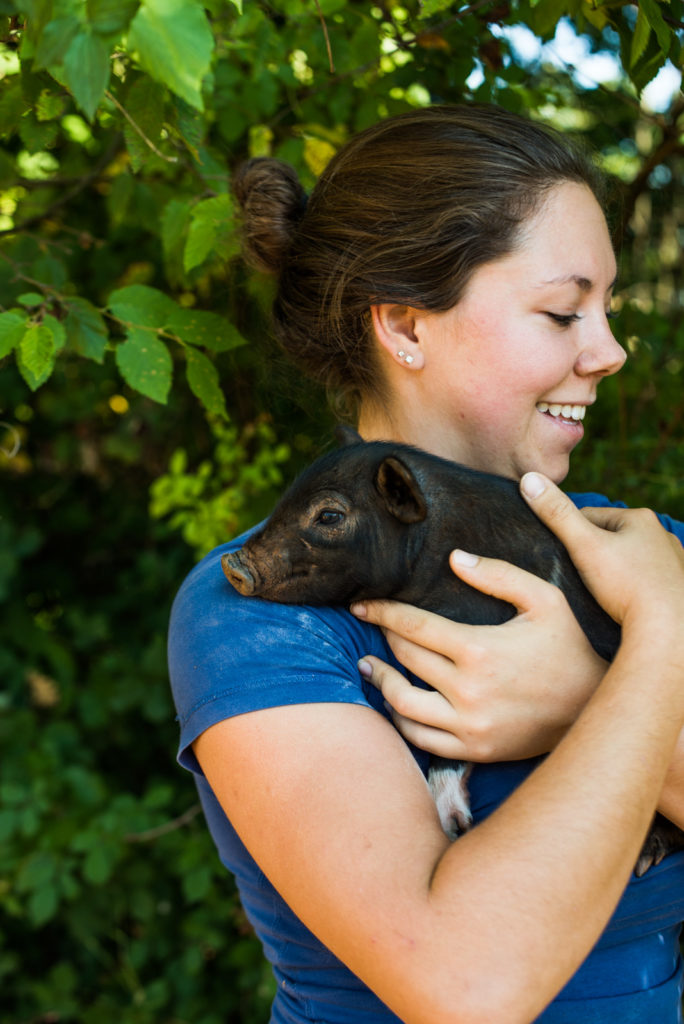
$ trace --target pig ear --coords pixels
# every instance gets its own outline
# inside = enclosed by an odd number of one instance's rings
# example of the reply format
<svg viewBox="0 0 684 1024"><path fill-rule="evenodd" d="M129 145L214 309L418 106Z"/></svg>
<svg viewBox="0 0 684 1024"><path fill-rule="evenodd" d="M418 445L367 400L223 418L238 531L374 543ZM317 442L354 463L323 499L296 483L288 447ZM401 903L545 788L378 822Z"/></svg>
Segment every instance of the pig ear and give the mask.
<svg viewBox="0 0 684 1024"><path fill-rule="evenodd" d="M378 492L383 499L389 512L401 522L412 523L424 520L427 514L427 505L422 492L410 469L394 456L388 456L381 463L377 471L374 483Z"/></svg>
<svg viewBox="0 0 684 1024"><path fill-rule="evenodd" d="M339 446L342 447L362 442L362 438L354 428L348 425L340 423L336 425L334 433Z"/></svg>

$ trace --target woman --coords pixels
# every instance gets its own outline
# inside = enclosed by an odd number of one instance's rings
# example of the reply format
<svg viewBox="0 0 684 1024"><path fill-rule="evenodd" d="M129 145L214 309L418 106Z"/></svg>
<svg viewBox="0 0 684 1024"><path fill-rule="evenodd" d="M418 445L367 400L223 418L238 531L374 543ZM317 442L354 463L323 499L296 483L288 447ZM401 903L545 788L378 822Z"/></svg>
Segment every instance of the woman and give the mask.
<svg viewBox="0 0 684 1024"><path fill-rule="evenodd" d="M649 514L608 507L582 515L558 489L602 377L617 371L625 360L607 325L616 269L595 172L561 137L497 108L459 107L422 110L385 121L352 140L331 163L307 202L292 171L271 160L249 164L235 186L245 214L246 245L256 263L279 274L273 321L281 342L309 373L355 404L361 436L408 442L475 467L520 479L531 507L563 540L596 597L623 626L623 645L610 669L593 653L557 589L513 567L463 552L452 555L452 570L467 582L516 604L520 614L501 627L468 627L386 602L348 610L294 608L238 597L221 576L219 548L190 573L175 602L170 635L170 675L181 721L181 763L194 772L210 829L277 975L273 1022L445 1022L678 1021L681 994L677 936L684 913L684 857L673 854L639 880L629 878L656 806L684 825L684 643L679 626L684 609L684 560L681 545ZM476 827L452 845L444 836L425 784L426 754L405 744L373 682L395 701L399 728L428 748L477 762L470 785ZM398 659L443 693L415 695L386 639L371 623L386 625ZM608 506L607 499L591 494L576 503ZM683 539L684 526L667 521L667 528Z"/></svg>

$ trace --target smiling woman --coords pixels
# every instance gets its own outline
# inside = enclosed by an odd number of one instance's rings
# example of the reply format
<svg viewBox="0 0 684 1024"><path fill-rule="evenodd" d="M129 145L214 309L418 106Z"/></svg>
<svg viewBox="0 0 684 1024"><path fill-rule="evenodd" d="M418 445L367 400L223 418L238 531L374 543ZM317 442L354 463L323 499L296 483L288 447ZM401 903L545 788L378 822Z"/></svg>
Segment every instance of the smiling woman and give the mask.
<svg viewBox="0 0 684 1024"><path fill-rule="evenodd" d="M563 479L602 379L620 369L626 357L608 327L616 267L594 166L560 136L501 109L468 106L423 109L382 122L353 139L332 160L308 199L291 168L271 159L248 163L236 183L251 262L278 275L274 328L285 349L353 408L363 439L402 442L526 484L525 496L544 523L562 539L595 598L622 628L622 644L610 668L592 648L558 588L513 566L470 552L451 555L451 570L461 581L518 609L503 625L469 625L394 602L363 602L359 607L294 607L249 597L289 554L277 531L265 559L257 566L243 537L213 551L188 577L174 603L169 642L170 672L181 724L180 761L194 773L221 860L235 873L245 907L278 979L272 1024L508 1024L637 1021L679 1024L682 971L677 938L684 915L684 853L673 853L638 879L630 875L656 808L684 825L684 525L614 507L601 495L578 496L575 504L605 506L583 515L552 483ZM305 572L333 571L347 598L406 523L400 514L361 530L347 551L338 541L359 511L356 499L339 506L309 477L311 499L292 530ZM474 828L450 844L426 785L427 751L476 763L469 779ZM353 485L397 507L391 475L350 469ZM398 593L413 563L410 542L392 569L393 592ZM470 522L490 517L487 506L464 499L458 513ZM511 513L503 531L514 548L519 525ZM459 498L442 486L438 500L457 507ZM221 558L238 589L225 581Z"/></svg>
<svg viewBox="0 0 684 1024"><path fill-rule="evenodd" d="M367 439L397 436L441 455L487 471L517 478L530 469L541 469L557 482L567 476L570 453L583 436L580 417L572 413L573 407L585 408L595 402L599 380L621 368L626 355L609 330L607 312L615 279L615 260L605 219L593 192L585 185L569 181L549 187L537 211L525 225L511 252L479 267L472 274L458 303L443 313L392 303L372 307L384 377L390 383L390 401L364 403L359 430ZM414 356L409 374L396 354L400 348Z"/></svg>

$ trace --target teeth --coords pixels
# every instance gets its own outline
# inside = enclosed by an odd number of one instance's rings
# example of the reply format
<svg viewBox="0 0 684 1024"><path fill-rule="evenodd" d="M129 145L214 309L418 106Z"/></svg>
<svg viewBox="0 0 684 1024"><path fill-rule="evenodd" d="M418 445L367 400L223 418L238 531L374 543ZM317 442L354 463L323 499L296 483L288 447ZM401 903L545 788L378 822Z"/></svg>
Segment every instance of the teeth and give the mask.
<svg viewBox="0 0 684 1024"><path fill-rule="evenodd" d="M554 417L562 416L565 419L583 420L586 412L586 406L580 405L573 405L549 404L545 402L541 402L537 404L538 410L543 413L547 412Z"/></svg>

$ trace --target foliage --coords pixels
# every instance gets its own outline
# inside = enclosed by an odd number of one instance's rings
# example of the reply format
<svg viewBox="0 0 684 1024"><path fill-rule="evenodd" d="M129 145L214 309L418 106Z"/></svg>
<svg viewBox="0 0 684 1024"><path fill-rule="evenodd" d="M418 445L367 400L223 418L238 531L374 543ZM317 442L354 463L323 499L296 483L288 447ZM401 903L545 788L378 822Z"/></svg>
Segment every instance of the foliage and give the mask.
<svg viewBox="0 0 684 1024"><path fill-rule="evenodd" d="M166 677L164 637L173 592L197 554L264 515L284 480L327 441L331 421L321 398L288 370L269 341L266 315L269 287L240 264L230 189L231 170L247 156L269 153L291 161L309 185L341 141L381 116L430 102L494 101L573 130L596 148L619 196L614 221L621 262L618 333L632 357L620 377L605 383L570 483L684 515L681 475L684 342L681 315L684 157L681 96L657 114L640 105L640 93L668 57L680 67L684 0L590 3L579 0L478 0L464 7L441 0L313 0L209 0L0 0L4 36L0 49L0 534L0 916L0 972L4 1020L135 1024L266 1020L272 982L199 817L193 784L174 764L176 733ZM507 30L520 24L547 41L567 16L593 51L617 55L615 81L598 88L544 59L523 62Z"/></svg>
<svg viewBox="0 0 684 1024"><path fill-rule="evenodd" d="M201 556L225 541L226 537L238 535L260 518L258 497L263 494L272 497L273 489L280 490L284 479L279 465L288 460L291 451L287 444L276 445L276 436L270 423L263 419L248 425L240 438L234 425L226 426L217 420L210 424L216 443L212 459L202 461L194 472L188 472L187 452L184 448L177 449L170 459L168 472L154 481L150 490L150 512L153 517L162 517L174 511L169 524L172 528L180 528L185 541ZM269 510L268 502L263 509L264 519Z"/></svg>

